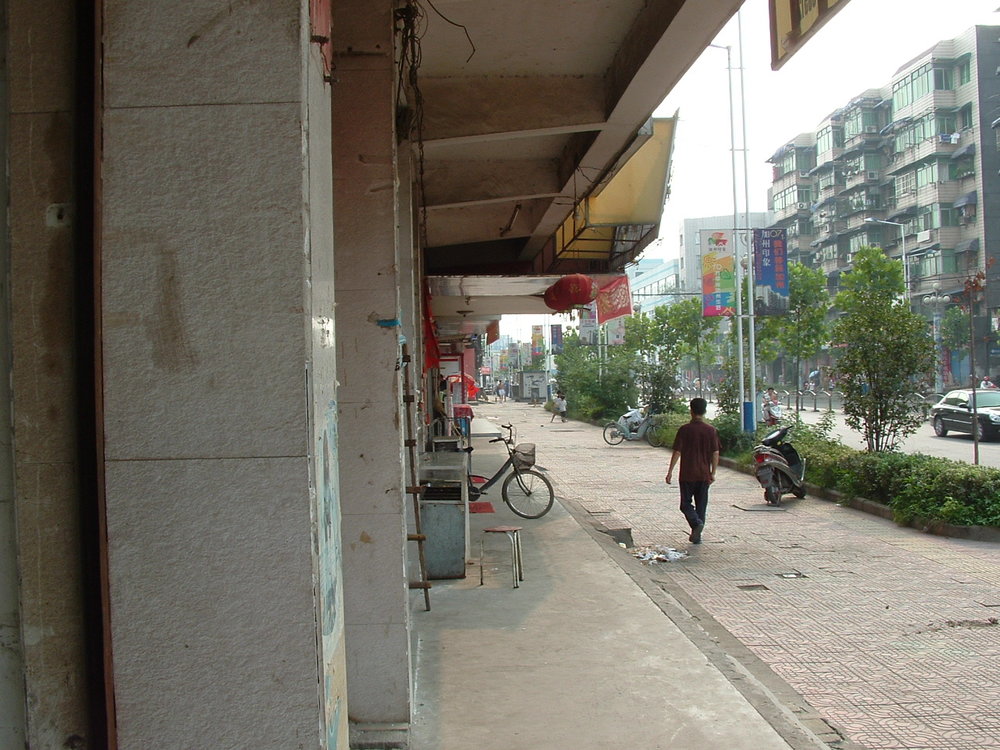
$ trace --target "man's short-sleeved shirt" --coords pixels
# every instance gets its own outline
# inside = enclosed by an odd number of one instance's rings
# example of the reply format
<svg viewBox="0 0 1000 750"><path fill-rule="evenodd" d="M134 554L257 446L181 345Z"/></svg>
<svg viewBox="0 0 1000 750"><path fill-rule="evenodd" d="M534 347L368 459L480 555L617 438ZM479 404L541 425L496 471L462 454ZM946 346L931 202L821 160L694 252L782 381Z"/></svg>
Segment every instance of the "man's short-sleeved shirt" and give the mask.
<svg viewBox="0 0 1000 750"><path fill-rule="evenodd" d="M679 481L711 481L712 453L721 451L721 443L716 428L708 423L697 421L691 421L681 426L678 430L672 448L681 453Z"/></svg>

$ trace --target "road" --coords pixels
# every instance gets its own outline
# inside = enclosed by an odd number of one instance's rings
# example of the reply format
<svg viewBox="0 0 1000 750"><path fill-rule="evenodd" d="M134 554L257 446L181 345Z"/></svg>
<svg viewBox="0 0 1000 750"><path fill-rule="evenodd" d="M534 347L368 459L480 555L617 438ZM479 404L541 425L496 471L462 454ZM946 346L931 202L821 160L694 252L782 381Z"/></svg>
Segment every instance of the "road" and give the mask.
<svg viewBox="0 0 1000 750"><path fill-rule="evenodd" d="M820 499L788 500L779 508L767 507L752 476L724 469L713 486L703 545L688 544L688 530L677 508L677 488L663 483L670 451L635 442L607 446L598 427L578 422L552 423L541 408L511 403L476 406L476 419L514 422L521 441L537 443L538 464L550 472L559 500L584 522L617 520L631 529L636 546L667 546L687 553L681 560L648 565L650 582L691 602L725 628L853 742L871 750L946 748L950 750L1000 750L1000 681L995 667L1000 663L1000 543L974 542L933 536ZM965 439L930 439L933 445L971 446Z"/></svg>
<svg viewBox="0 0 1000 750"><path fill-rule="evenodd" d="M935 435L929 421L912 435L906 438L899 448L908 453L920 453L973 463L974 447L971 435L952 433L942 438ZM832 433L848 446L864 449L865 445L861 435L847 426L844 421L842 412L835 410L836 422ZM979 465L1000 468L1000 441L992 441L982 440L979 445ZM809 424L816 424L826 412L821 408L818 413L810 408L800 412L803 421Z"/></svg>

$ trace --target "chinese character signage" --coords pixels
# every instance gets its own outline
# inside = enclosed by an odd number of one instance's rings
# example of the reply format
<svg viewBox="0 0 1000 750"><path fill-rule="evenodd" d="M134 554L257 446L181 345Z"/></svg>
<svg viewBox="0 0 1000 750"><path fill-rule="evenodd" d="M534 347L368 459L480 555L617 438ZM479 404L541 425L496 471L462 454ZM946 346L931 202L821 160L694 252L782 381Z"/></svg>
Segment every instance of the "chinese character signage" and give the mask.
<svg viewBox="0 0 1000 750"><path fill-rule="evenodd" d="M754 279L754 313L759 316L788 314L789 292L787 260L786 229L754 229L753 235Z"/></svg>
<svg viewBox="0 0 1000 750"><path fill-rule="evenodd" d="M609 321L606 327L607 341L608 345L624 345L625 341L625 317L620 317L613 320Z"/></svg>
<svg viewBox="0 0 1000 750"><path fill-rule="evenodd" d="M544 340L543 325L532 325L531 344L531 350L532 356L539 356L545 353L544 346Z"/></svg>
<svg viewBox="0 0 1000 750"><path fill-rule="evenodd" d="M580 317L579 334L581 344L591 346L597 345L597 322L596 303L592 302L587 306L579 308L578 312Z"/></svg>
<svg viewBox="0 0 1000 750"><path fill-rule="evenodd" d="M562 354L562 328L561 324L555 324L550 326L550 334L551 350L552 354Z"/></svg>
<svg viewBox="0 0 1000 750"><path fill-rule="evenodd" d="M620 276L599 289L596 299L598 320L598 324L603 324L610 320L623 316L631 315L633 311L628 276Z"/></svg>
<svg viewBox="0 0 1000 750"><path fill-rule="evenodd" d="M707 234L707 239L702 258L702 277L703 317L734 316L736 287L734 249L731 240L732 236L730 231L712 231Z"/></svg>

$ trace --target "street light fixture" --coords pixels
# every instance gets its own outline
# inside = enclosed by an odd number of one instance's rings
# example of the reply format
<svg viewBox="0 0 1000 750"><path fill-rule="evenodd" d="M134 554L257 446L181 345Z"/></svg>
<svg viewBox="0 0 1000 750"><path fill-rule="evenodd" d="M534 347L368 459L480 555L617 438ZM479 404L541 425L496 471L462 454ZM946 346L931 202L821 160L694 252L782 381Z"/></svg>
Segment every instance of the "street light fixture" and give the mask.
<svg viewBox="0 0 1000 750"><path fill-rule="evenodd" d="M905 224L871 217L866 217L864 221L868 223L873 223L896 226L899 230L900 236L901 257L904 268L904 283L905 299L909 304L909 266L905 242Z"/></svg>
<svg viewBox="0 0 1000 750"><path fill-rule="evenodd" d="M940 294L940 283L935 282L933 286L933 292L922 297L924 304L930 306L933 312L932 319L932 325L935 347L935 392L940 394L943 390L942 359L942 333L941 329L943 308L951 301L951 296Z"/></svg>

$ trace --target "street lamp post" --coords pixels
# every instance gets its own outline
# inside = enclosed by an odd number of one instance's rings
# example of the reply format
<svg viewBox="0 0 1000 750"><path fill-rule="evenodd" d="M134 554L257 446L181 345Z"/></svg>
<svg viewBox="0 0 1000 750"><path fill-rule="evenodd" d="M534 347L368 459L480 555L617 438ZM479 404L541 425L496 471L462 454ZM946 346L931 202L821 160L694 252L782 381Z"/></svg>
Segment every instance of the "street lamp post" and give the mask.
<svg viewBox="0 0 1000 750"><path fill-rule="evenodd" d="M932 308L932 327L935 346L935 393L942 393L944 389L942 368L943 364L943 354L941 324L943 307L951 301L950 296L940 294L940 284L936 282L933 286L933 293L923 296L923 302Z"/></svg>
<svg viewBox="0 0 1000 750"><path fill-rule="evenodd" d="M867 217L864 222L895 226L899 229L900 237L901 257L904 268L904 293L907 303L909 303L909 293L910 289L909 280L909 266L905 242L905 224L902 223L879 219L872 217Z"/></svg>

